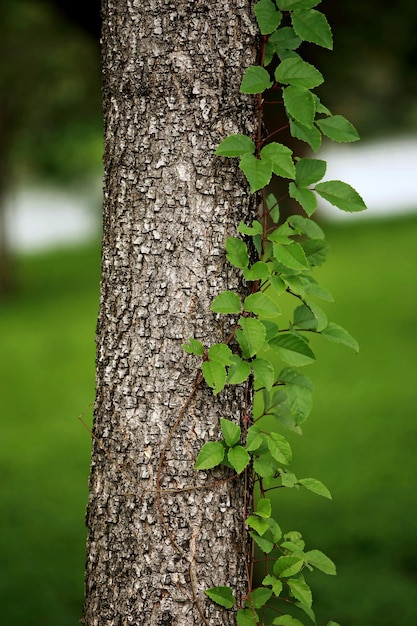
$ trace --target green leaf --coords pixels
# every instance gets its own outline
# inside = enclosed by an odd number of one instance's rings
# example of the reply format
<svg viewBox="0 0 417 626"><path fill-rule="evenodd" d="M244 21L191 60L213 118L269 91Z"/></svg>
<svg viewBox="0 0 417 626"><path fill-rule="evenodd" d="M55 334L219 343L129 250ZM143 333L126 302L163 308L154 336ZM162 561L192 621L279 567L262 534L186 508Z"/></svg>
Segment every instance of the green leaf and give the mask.
<svg viewBox="0 0 417 626"><path fill-rule="evenodd" d="M268 589L264 587L260 587L248 594L248 597L245 603L247 607L254 607L257 609L261 608L268 602L272 595L272 590Z"/></svg>
<svg viewBox="0 0 417 626"><path fill-rule="evenodd" d="M353 142L359 140L360 138L358 133L354 126L344 117L340 115L334 115L326 118L317 120L316 123L325 136L337 142Z"/></svg>
<svg viewBox="0 0 417 626"><path fill-rule="evenodd" d="M199 453L194 467L198 470L210 469L219 465L223 461L224 455L225 450L221 442L206 442L202 447Z"/></svg>
<svg viewBox="0 0 417 626"><path fill-rule="evenodd" d="M283 556L278 558L274 565L274 575L280 578L290 577L298 573L302 569L303 565L303 559L293 556Z"/></svg>
<svg viewBox="0 0 417 626"><path fill-rule="evenodd" d="M241 430L239 426L233 422L224 418L220 418L221 429L222 431L223 437L227 446L230 447L234 446L239 440L241 435Z"/></svg>
<svg viewBox="0 0 417 626"><path fill-rule="evenodd" d="M333 40L331 30L325 15L318 11L310 9L297 9L292 14L292 22L295 32L302 40L314 43L328 49L333 49Z"/></svg>
<svg viewBox="0 0 417 626"><path fill-rule="evenodd" d="M328 254L330 248L327 242L321 239L310 239L302 243L302 246L310 266L312 267L317 266L321 266L325 261Z"/></svg>
<svg viewBox="0 0 417 626"><path fill-rule="evenodd" d="M320 149L322 141L322 136L319 130L315 126L307 127L300 124L294 120L290 120L290 131L292 136L297 138L306 143L316 152ZM314 99L313 104L314 106ZM314 120L314 113L313 118Z"/></svg>
<svg viewBox="0 0 417 626"><path fill-rule="evenodd" d="M317 297L329 302L334 302L333 298L329 291L317 283L317 282L311 275L306 275L302 277L304 285L305 291L306 294Z"/></svg>
<svg viewBox="0 0 417 626"><path fill-rule="evenodd" d="M315 88L324 82L324 79L320 71L312 65L304 61L298 57L292 57L284 60L279 64L275 72L275 77L276 81L282 84L288 84L293 86L297 86L309 89Z"/></svg>
<svg viewBox="0 0 417 626"><path fill-rule="evenodd" d="M311 607L301 602L297 602L296 601L295 606L303 611L310 619L313 623L314 624L316 624L316 620L314 612Z"/></svg>
<svg viewBox="0 0 417 626"><path fill-rule="evenodd" d="M321 331L322 336L332 342L336 343L343 344L353 349L354 351L359 352L359 346L357 341L351 336L349 332L342 327L332 322L330 322L326 328Z"/></svg>
<svg viewBox="0 0 417 626"><path fill-rule="evenodd" d="M231 361L232 353L229 347L225 344L219 343L221 344L213 344L210 348L208 352L208 356L210 360L215 361L223 365L229 365L233 362Z"/></svg>
<svg viewBox="0 0 417 626"><path fill-rule="evenodd" d="M333 621L329 621L327 624L327 626L340 626L339 624Z"/></svg>
<svg viewBox="0 0 417 626"><path fill-rule="evenodd" d="M241 359L239 355L232 355L232 363L229 368L228 373L228 384L239 384L247 380L251 372L251 368L248 362Z"/></svg>
<svg viewBox="0 0 417 626"><path fill-rule="evenodd" d="M266 318L275 318L281 314L281 309L271 297L266 293L260 292L256 292L246 297L244 301L244 310L248 312L252 312L259 316Z"/></svg>
<svg viewBox="0 0 417 626"><path fill-rule="evenodd" d="M246 447L247 451L254 451L258 449L262 444L264 440L264 435L262 434L257 426L251 426L248 430L247 434L246 443Z"/></svg>
<svg viewBox="0 0 417 626"><path fill-rule="evenodd" d="M263 454L258 457L254 459L253 467L256 474L257 474L266 480L271 480L274 476L277 470L271 455L269 454Z"/></svg>
<svg viewBox="0 0 417 626"><path fill-rule="evenodd" d="M326 327L328 323L327 318L323 311L318 306L311 302L311 307L306 305L301 305L294 310L294 324L297 328L307 330L314 330L319 332Z"/></svg>
<svg viewBox="0 0 417 626"><path fill-rule="evenodd" d="M275 381L275 374L273 365L268 360L258 357L251 362L254 374L256 388L264 387L267 389L271 389Z"/></svg>
<svg viewBox="0 0 417 626"><path fill-rule="evenodd" d="M294 32L293 28L289 27L283 27L273 32L268 41L273 47L275 51L279 54L285 50L294 50L298 48L301 43L301 40Z"/></svg>
<svg viewBox="0 0 417 626"><path fill-rule="evenodd" d="M250 461L250 457L247 451L240 445L237 445L229 449L228 454L228 459L230 463L235 470L238 474L242 472L248 465Z"/></svg>
<svg viewBox="0 0 417 626"><path fill-rule="evenodd" d="M221 364L215 361L205 361L202 365L202 371L204 378L206 382L213 390L213 394L216 395L223 390L226 383L226 372L225 367Z"/></svg>
<svg viewBox="0 0 417 626"><path fill-rule="evenodd" d="M258 546L265 554L269 554L273 549L274 548L274 544L270 541L261 537L260 537L253 531L248 532L254 541Z"/></svg>
<svg viewBox="0 0 417 626"><path fill-rule="evenodd" d="M288 116L292 118L301 125L310 129L314 126L313 125L315 114L315 105L313 95L309 90L301 86L292 85L283 89L283 97L284 103Z"/></svg>
<svg viewBox="0 0 417 626"><path fill-rule="evenodd" d="M313 403L311 390L305 387L296 384L286 383L286 389L288 401L296 423L298 425L302 424L307 418L311 411Z"/></svg>
<svg viewBox="0 0 417 626"><path fill-rule="evenodd" d="M268 575L263 579L262 584L265 586L272 586L272 590L273 594L277 597L279 596L283 588L283 585L281 581L275 577L271 575Z"/></svg>
<svg viewBox="0 0 417 626"><path fill-rule="evenodd" d="M307 478L303 479L298 479L298 483L302 485L307 489L311 491L316 494L329 499L332 499L331 493L324 484L320 481L316 479L312 478Z"/></svg>
<svg viewBox="0 0 417 626"><path fill-rule="evenodd" d="M317 208L318 204L316 195L311 190L306 187L299 187L294 183L290 183L289 188L289 193L292 198L296 200L302 206L306 213L310 216L314 213Z"/></svg>
<svg viewBox="0 0 417 626"><path fill-rule="evenodd" d="M246 244L241 239L234 237L228 237L225 245L227 253L227 258L232 265L241 269L242 269L248 266L249 260L247 248Z"/></svg>
<svg viewBox="0 0 417 626"><path fill-rule="evenodd" d="M310 588L303 580L297 579L288 579L287 583L290 589L292 596L304 604L311 608L312 604L312 593Z"/></svg>
<svg viewBox="0 0 417 626"><path fill-rule="evenodd" d="M318 550L311 550L305 554L305 561L323 572L329 575L336 575L336 567L332 560L320 551Z"/></svg>
<svg viewBox="0 0 417 626"><path fill-rule="evenodd" d="M287 10L291 10L303 8L309 8L314 7L319 4L320 4L321 0L277 0L277 5L282 11Z"/></svg>
<svg viewBox="0 0 417 626"><path fill-rule="evenodd" d="M282 15L280 11L277 11L276 6L271 0L261 0L254 5L254 10L261 34L266 35L271 33L277 29L282 19Z"/></svg>
<svg viewBox="0 0 417 626"><path fill-rule="evenodd" d="M275 259L287 267L297 270L303 270L308 269L309 266L303 249L301 245L293 241L290 245L284 245L277 243L273 243L273 252Z"/></svg>
<svg viewBox="0 0 417 626"><path fill-rule="evenodd" d="M272 538L275 543L279 541L282 537L282 533L281 529L276 521L272 518L270 518L269 521L269 527L272 537Z"/></svg>
<svg viewBox="0 0 417 626"><path fill-rule="evenodd" d="M269 346L274 349L283 360L290 365L297 366L303 366L312 363L315 359L314 354L308 344L300 338L290 333L283 333L275 337L269 342Z"/></svg>
<svg viewBox="0 0 417 626"><path fill-rule="evenodd" d="M273 142L268 144L262 149L260 154L261 158L271 161L272 165L272 171L277 175L286 178L295 179L295 170L294 163L292 159L292 150L287 147L277 142Z"/></svg>
<svg viewBox="0 0 417 626"><path fill-rule="evenodd" d="M298 215L293 215L288 218L288 222L295 228L300 232L306 235L311 238L315 238L324 239L324 233L318 224L311 219Z"/></svg>
<svg viewBox="0 0 417 626"><path fill-rule="evenodd" d="M253 193L266 186L270 181L272 174L272 163L268 160L257 159L254 155L247 154L242 157L239 167L244 173L250 185L250 191Z"/></svg>
<svg viewBox="0 0 417 626"><path fill-rule="evenodd" d="M259 221L255 220L254 220L251 227L247 225L243 222L241 221L238 226L238 231L239 233L251 236L258 235L256 234L262 235L263 233L263 229L262 225Z"/></svg>
<svg viewBox="0 0 417 626"><path fill-rule="evenodd" d="M236 616L237 620L237 626L257 626L258 622L258 615L251 609L239 609Z"/></svg>
<svg viewBox="0 0 417 626"><path fill-rule="evenodd" d="M256 502L256 507L255 514L263 518L270 518L272 513L271 499L267 498L261 498Z"/></svg>
<svg viewBox="0 0 417 626"><path fill-rule="evenodd" d="M263 536L269 527L268 522L263 518L253 515L249 515L246 520L246 524L255 530L259 534L257 535Z"/></svg>
<svg viewBox="0 0 417 626"><path fill-rule="evenodd" d="M255 150L255 144L248 136L241 134L232 134L225 138L219 145L215 152L215 155L229 157L238 157L247 153L254 154Z"/></svg>
<svg viewBox="0 0 417 626"><path fill-rule="evenodd" d="M321 180L324 176L326 172L327 162L322 160L307 158L301 158L296 164L296 174L295 181L298 186L308 186Z"/></svg>
<svg viewBox="0 0 417 626"><path fill-rule="evenodd" d="M304 626L302 622L295 618L289 615L283 615L279 617L274 619L272 623L275 626Z"/></svg>
<svg viewBox="0 0 417 626"><path fill-rule="evenodd" d="M262 279L267 278L270 274L270 270L267 264L261 261L257 261L249 268L243 269L243 274L244 278L248 281L253 281Z"/></svg>
<svg viewBox="0 0 417 626"><path fill-rule="evenodd" d="M239 320L239 324L242 330L236 330L236 338L242 350L243 356L247 358L253 357L264 345L266 333L264 325L257 319L241 317Z"/></svg>
<svg viewBox="0 0 417 626"><path fill-rule="evenodd" d="M211 305L210 310L217 313L228 314L237 314L241 312L241 302L239 296L235 293L231 291L224 291L216 297L213 301Z"/></svg>
<svg viewBox="0 0 417 626"><path fill-rule="evenodd" d="M363 200L356 190L346 183L339 181L329 181L320 183L315 186L315 191L322 197L333 205L344 211L351 212L357 212L365 210L367 208Z"/></svg>
<svg viewBox="0 0 417 626"><path fill-rule="evenodd" d="M272 81L270 80L270 76L267 70L259 66L251 66L247 68L241 83L240 90L241 93L254 94L261 93L272 86Z"/></svg>
<svg viewBox="0 0 417 626"><path fill-rule="evenodd" d="M283 486L287 488L293 488L297 483L298 482L296 477L293 473L289 472L281 471L280 475L282 483Z"/></svg>
<svg viewBox="0 0 417 626"><path fill-rule="evenodd" d="M188 344L182 344L182 349L188 353L191 354L198 356L203 356L204 352L204 348L202 343L200 341L193 339L195 338L190 338L188 342Z"/></svg>
<svg viewBox="0 0 417 626"><path fill-rule="evenodd" d="M235 599L232 592L231 588L223 586L219 586L204 590L205 594L212 600L219 605L220 605L227 609L231 609L235 603Z"/></svg>
<svg viewBox="0 0 417 626"><path fill-rule="evenodd" d="M292 462L292 453L290 445L286 439L281 435L277 433L272 432L267 434L268 439L268 447L273 458L280 463L287 465Z"/></svg>

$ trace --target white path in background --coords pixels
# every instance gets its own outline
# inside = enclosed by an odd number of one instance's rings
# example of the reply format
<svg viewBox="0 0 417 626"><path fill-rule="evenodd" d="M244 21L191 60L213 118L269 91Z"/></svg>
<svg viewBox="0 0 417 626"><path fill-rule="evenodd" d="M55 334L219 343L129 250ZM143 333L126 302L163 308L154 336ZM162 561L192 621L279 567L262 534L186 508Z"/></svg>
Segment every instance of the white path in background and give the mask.
<svg viewBox="0 0 417 626"><path fill-rule="evenodd" d="M361 194L368 206L368 211L356 214L345 213L321 201L319 212L328 219L368 219L374 217L398 215L417 210L417 137L367 143L336 145L323 149L316 157L325 159L328 163L325 180L342 180L350 184ZM70 193L66 190L40 187L19 189L9 198L7 206L8 229L13 248L25 251L54 247L86 241L100 232L101 183L98 177L88 188L87 192Z"/></svg>

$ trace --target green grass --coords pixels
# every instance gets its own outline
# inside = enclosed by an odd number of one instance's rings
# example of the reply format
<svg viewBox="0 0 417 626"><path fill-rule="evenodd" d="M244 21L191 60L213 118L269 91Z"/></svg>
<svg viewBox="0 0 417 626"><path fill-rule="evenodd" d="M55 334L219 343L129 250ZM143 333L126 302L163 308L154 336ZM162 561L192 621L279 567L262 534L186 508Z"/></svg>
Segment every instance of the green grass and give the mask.
<svg viewBox="0 0 417 626"><path fill-rule="evenodd" d="M417 309L415 305L417 217L394 221L326 226L333 253L319 276L335 297L336 303L325 307L330 319L342 324L361 342L359 357L344 347L316 341L317 364L305 369L315 383L315 406L301 437L290 436L295 456L294 471L300 477L319 477L333 491L332 503L303 490L280 490L275 503L283 530L301 530L311 548L322 549L337 562L339 575L332 578L318 572L309 578L315 593L318 624L333 618L344 626L393 626L417 623L417 506L416 471L417 433L415 380ZM20 294L0 307L0 374L2 417L0 450L1 511L0 526L0 570L1 622L8 626L76 626L81 613L85 542L84 513L87 496L90 437L76 418L94 401L94 331L98 302L99 253L96 247L23 257L19 260Z"/></svg>

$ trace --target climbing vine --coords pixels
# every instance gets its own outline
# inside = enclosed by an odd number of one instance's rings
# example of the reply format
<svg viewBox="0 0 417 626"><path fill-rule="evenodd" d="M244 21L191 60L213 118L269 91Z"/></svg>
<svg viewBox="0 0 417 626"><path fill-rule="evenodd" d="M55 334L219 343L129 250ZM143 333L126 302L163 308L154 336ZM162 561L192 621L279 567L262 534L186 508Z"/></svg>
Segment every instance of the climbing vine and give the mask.
<svg viewBox="0 0 417 626"><path fill-rule="evenodd" d="M240 87L240 93L255 95L258 126L253 137L237 134L230 135L221 142L215 153L220 158L239 158L239 167L247 178L251 194L257 194L260 208L258 217L249 224L241 222L236 229L240 236L226 238L226 255L229 263L240 271L248 287L248 295L243 299L235 291L225 290L212 301L211 310L216 314L230 316L235 320L234 329L226 341L207 347L193 337L183 347L187 352L202 358L201 374L216 396L228 385L246 385L245 399L253 384L253 407L245 407L242 426L227 417L220 418L221 440L204 443L195 463L196 470L209 470L220 465L232 468L238 475L245 471L254 487L254 503L250 514L245 513L245 524L254 546L264 554L265 570L259 587L253 587L253 557L247 562L248 591L237 611L237 626L275 625L300 626L303 612L315 623L311 590L304 575L315 568L331 576L337 572L334 563L318 549L306 550L300 532L283 532L273 515L271 499L267 495L274 489L303 487L323 497L332 498L328 490L318 479L296 477L290 469L292 454L289 442L279 431L282 427L299 433L312 407L312 381L299 369L314 362L315 358L309 339L313 334L358 350L357 342L343 327L329 320L317 300L332 301L331 294L313 278L314 269L324 263L329 249L322 229L312 218L320 196L342 211L364 211L365 204L357 192L346 183L336 180L322 182L326 172L326 161L315 158L298 158L287 145L274 140L279 133L287 132L317 152L324 136L339 143L359 140L358 132L344 116L331 113L314 91L324 80L321 71L301 58L300 47L305 41L332 50L332 32L324 14L315 9L321 0L261 0L253 6L260 32L259 63L246 69ZM262 118L265 97L270 91L278 95L277 105L284 108L289 123L269 136L264 133ZM305 215L292 215L282 222L280 218L280 200L265 190L274 175L288 182L287 196L300 203ZM229 610L236 606L233 589L217 585L205 592L216 603ZM266 622L266 610L272 601L276 617ZM292 318L286 322L289 310Z"/></svg>

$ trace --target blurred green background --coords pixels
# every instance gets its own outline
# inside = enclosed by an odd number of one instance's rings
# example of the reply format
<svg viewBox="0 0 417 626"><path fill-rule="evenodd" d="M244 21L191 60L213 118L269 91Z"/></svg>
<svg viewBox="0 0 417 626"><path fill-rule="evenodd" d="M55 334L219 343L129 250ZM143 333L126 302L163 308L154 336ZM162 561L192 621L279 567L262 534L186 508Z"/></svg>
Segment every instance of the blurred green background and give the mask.
<svg viewBox="0 0 417 626"><path fill-rule="evenodd" d="M89 422L94 392L94 331L97 312L100 264L99 236L88 243L46 247L36 252L9 246L5 236L5 199L23 186L50 185L72 193L75 187L94 185L101 168L100 70L97 39L98 1L86 7L76 1L0 0L0 200L0 264L2 272L0 314L0 388L1 410L0 455L0 593L2 624L9 626L68 626L77 624L81 614L85 549L84 513L87 494L90 436L76 417L84 412ZM296 475L318 477L331 489L334 499L331 503L304 491L280 492L277 506L283 530L301 530L310 546L324 551L337 562L339 574L335 579L318 573L311 578L319 624L331 618L346 626L392 626L417 623L417 502L416 475L417 427L416 342L417 212L397 217L394 202L391 217L330 222L325 227L332 250L328 263L320 271L320 279L336 298L326 309L330 318L346 327L360 341L360 355L323 341L316 347L318 362L307 370L315 384L315 407L301 438L292 437ZM351 119L367 139L397 135L417 136L417 4L404 0L395 3L353 0L342 8L329 0L321 4L335 30L335 53L323 52L317 61L327 78L324 102ZM383 185L381 177L372 184Z"/></svg>

